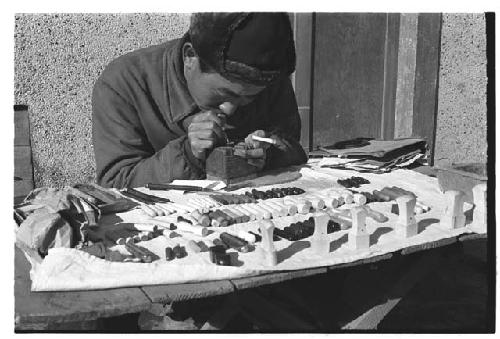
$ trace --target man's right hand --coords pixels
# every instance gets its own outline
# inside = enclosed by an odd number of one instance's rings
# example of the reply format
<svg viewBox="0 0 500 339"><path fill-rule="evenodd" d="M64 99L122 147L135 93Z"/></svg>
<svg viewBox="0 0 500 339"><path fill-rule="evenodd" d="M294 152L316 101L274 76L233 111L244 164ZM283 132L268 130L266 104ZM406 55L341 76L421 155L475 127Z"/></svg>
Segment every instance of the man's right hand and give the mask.
<svg viewBox="0 0 500 339"><path fill-rule="evenodd" d="M210 150L221 142L225 142L226 138L226 135L222 128L224 122L217 115L222 112L219 110L211 110L195 114L192 120L188 127L188 137L193 155L199 159L205 159L206 155L206 150Z"/></svg>

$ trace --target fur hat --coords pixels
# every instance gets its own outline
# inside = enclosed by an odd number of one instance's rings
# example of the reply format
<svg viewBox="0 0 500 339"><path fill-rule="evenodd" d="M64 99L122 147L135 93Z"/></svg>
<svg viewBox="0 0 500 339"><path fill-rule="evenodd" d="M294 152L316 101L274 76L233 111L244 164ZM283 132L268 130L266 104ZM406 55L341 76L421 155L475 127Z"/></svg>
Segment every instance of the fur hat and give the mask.
<svg viewBox="0 0 500 339"><path fill-rule="evenodd" d="M192 14L188 36L195 50L201 60L227 79L260 85L267 85L282 76L289 76L295 69L296 56L292 30L289 18L286 13L196 13Z"/></svg>

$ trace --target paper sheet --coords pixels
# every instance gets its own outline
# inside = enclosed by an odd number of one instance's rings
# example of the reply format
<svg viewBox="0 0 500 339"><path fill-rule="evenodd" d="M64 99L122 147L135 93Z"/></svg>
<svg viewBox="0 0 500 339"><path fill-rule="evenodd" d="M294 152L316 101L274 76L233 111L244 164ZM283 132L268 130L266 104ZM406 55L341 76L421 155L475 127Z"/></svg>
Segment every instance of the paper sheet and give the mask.
<svg viewBox="0 0 500 339"><path fill-rule="evenodd" d="M389 222L380 224L367 217L367 227L372 245L369 250L363 253L350 250L347 245L348 230L328 234L330 242L330 254L323 256L315 255L310 247L309 238L300 241L292 242L283 239L275 242L278 253L278 265L274 267L263 266L262 255L258 246L254 251L247 253L239 253L229 250L236 266L227 267L214 265L210 262L208 253L190 254L186 257L168 262L164 260L164 248L178 243L184 245L190 239L197 241L216 238L221 231L258 230L258 222L239 224L220 229L214 228L213 233L204 238L189 234L174 238L160 237L140 244L160 255L161 259L153 263L124 263L108 262L75 249L51 249L43 261L31 259L32 264L31 275L33 291L82 290L163 284L171 284L226 279L257 275L262 272L292 270L341 264L396 251L408 247L455 236L465 233L486 233L486 225L468 225L462 229L447 230L440 226L439 221L445 207L436 179L410 170L398 170L385 174L362 173L372 184L360 186L362 191L371 191L388 186L397 186L413 192L418 196L418 200L431 207L431 211L415 216L421 230L417 236L403 240L397 237L393 228L398 216L390 213L391 203L371 203L372 209L382 212L389 217ZM312 192L335 186L337 179L361 175L354 171L319 168L316 161L311 168L304 167L301 171L302 177L295 182L258 188L263 190L273 187L300 187ZM143 222L146 218L138 209L116 215L125 222ZM274 220L276 227L283 228L292 222L306 220L311 215L297 215L279 218ZM153 193L177 202L188 201L193 194L184 195L174 191ZM473 206L466 203L464 208L467 212ZM247 189L240 189L234 193L243 192ZM192 184L185 180L183 184ZM149 193L154 192L141 189Z"/></svg>

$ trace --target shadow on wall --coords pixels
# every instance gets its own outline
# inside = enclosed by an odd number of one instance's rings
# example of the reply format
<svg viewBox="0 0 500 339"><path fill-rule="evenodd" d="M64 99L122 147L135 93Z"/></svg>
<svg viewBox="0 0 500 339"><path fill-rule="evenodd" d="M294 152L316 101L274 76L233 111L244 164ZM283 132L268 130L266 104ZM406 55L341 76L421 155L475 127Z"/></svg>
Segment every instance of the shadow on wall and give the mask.
<svg viewBox="0 0 500 339"><path fill-rule="evenodd" d="M93 84L104 68L111 60L130 51L180 37L188 28L189 14L22 14L15 17L15 104L29 104L35 185L60 187L77 183L93 181L95 176L95 164L92 145L91 98Z"/></svg>

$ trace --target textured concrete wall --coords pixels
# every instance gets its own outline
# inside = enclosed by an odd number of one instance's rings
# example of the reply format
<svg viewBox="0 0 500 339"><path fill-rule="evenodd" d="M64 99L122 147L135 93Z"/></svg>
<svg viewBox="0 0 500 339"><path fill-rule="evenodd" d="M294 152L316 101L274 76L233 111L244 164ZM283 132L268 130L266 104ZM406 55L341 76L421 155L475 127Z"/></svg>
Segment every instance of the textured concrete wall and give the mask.
<svg viewBox="0 0 500 339"><path fill-rule="evenodd" d="M484 14L443 14L441 42L441 54L439 82L438 109L435 154L435 163L486 162L487 147L486 132L486 87L487 83L486 66L486 43L485 20Z"/></svg>
<svg viewBox="0 0 500 339"><path fill-rule="evenodd" d="M32 135L32 146L35 181L36 186L59 186L94 180L95 166L91 137L91 93L94 82L107 64L113 59L127 52L181 36L188 28L189 14L52 14L48 15L36 14L16 15L15 26L15 104L29 104Z"/></svg>

